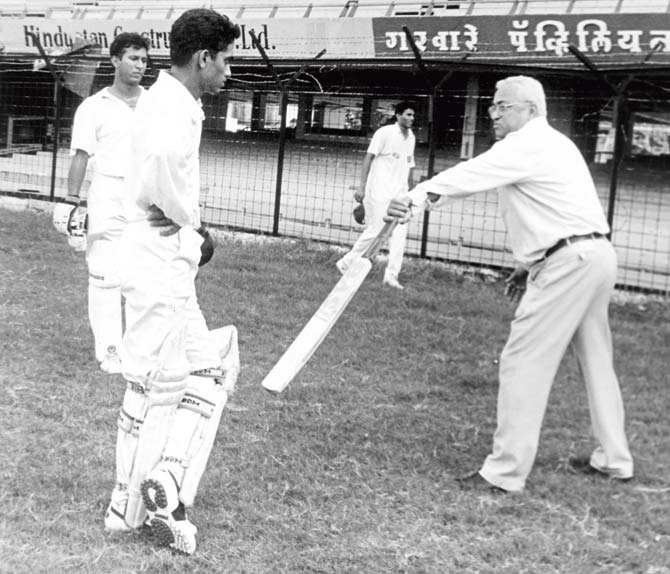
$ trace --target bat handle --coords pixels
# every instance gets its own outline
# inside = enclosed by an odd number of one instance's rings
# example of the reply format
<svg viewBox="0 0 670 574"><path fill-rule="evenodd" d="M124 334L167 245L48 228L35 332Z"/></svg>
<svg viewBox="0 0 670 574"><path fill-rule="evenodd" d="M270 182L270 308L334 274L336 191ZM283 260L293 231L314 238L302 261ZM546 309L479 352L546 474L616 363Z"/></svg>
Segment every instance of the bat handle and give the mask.
<svg viewBox="0 0 670 574"><path fill-rule="evenodd" d="M384 226L370 245L363 254L362 257L372 259L376 255L382 244L391 234L398 224L398 219L394 219L391 221L386 222Z"/></svg>

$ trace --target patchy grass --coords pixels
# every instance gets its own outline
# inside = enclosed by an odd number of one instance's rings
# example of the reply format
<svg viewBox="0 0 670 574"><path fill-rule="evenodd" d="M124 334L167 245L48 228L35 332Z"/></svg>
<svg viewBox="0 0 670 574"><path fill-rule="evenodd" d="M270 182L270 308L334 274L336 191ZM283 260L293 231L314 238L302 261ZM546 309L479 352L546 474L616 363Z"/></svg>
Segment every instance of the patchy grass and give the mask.
<svg viewBox="0 0 670 574"><path fill-rule="evenodd" d="M629 435L637 466L637 481L624 485L568 472L567 456L588 454L592 447L584 389L572 357L565 360L553 389L534 472L523 495L492 496L459 491L452 478L477 467L489 451L495 420L498 356L505 341L513 309L501 294L501 284L457 274L443 266L408 260L403 275L406 291L384 290L377 266L319 350L286 392L276 398L262 391L260 381L338 279L335 251L305 242L220 240L215 257L197 279L201 305L212 328L232 322L239 327L243 366L235 404L247 410L226 411L192 516L200 531L198 553L187 559L153 547L149 533L115 537L103 532L102 517L113 482L115 421L123 390L122 380L96 371L87 319L85 262L52 229L47 215L0 210L0 341L0 397L1 468L0 571L8 573L295 573L670 574L670 446L667 421L670 309L666 301L633 301L612 307L617 366L626 403Z"/></svg>

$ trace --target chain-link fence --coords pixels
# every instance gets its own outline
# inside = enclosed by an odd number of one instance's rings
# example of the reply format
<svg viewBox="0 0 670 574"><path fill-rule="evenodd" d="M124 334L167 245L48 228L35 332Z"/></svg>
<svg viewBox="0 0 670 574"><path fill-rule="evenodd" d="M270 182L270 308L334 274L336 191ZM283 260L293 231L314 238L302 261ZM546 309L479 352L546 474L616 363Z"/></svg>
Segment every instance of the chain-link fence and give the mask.
<svg viewBox="0 0 670 574"><path fill-rule="evenodd" d="M426 77L408 65L396 70L389 65L375 70L315 64L294 78L297 66L278 69L280 80L294 79L282 92L265 66L236 65L225 93L202 99L206 117L201 149L201 200L204 221L210 225L346 245L352 245L361 229L352 219L353 191L358 184L367 143L375 129L393 117L393 106L399 99L411 99L416 105L415 133L417 137L415 182L484 150L493 142L487 110L496 80L503 76L493 70L458 70L435 91L445 71ZM539 74L547 90L549 122L575 140L587 159L612 228L612 240L620 257L619 286L630 289L670 293L670 200L666 172L670 164L670 107L665 83L652 77L630 82L617 99L597 77ZM58 89L49 70L31 71L32 61L0 61L0 192L42 196L54 199L66 196L70 132L74 111L84 96L112 83L114 69L106 62L86 63L74 84L62 76ZM503 224L497 212L497 194L493 191L450 203L410 222L407 254L493 268L507 268L513 265ZM156 78L158 64L153 64L144 80L147 86ZM616 162L615 129L620 130L622 150Z"/></svg>

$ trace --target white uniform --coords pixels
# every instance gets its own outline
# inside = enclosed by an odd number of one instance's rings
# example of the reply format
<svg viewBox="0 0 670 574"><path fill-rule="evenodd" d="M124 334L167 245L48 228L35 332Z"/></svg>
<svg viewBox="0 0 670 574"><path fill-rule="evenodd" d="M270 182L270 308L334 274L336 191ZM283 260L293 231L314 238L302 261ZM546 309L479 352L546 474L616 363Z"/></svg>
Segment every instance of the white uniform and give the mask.
<svg viewBox="0 0 670 574"><path fill-rule="evenodd" d="M113 95L107 87L84 100L76 110L72 132L71 149L73 156L79 149L90 155L91 182L87 198L88 214L87 250L86 256L89 272L89 287L88 298L89 318L95 341L95 352L97 360L101 362L110 354L115 353L120 345L122 334L122 314L120 284L118 274L118 243L125 224L124 201L127 192L125 187L124 178L128 165L128 155L130 151L130 138L133 122L133 109L127 103Z"/></svg>
<svg viewBox="0 0 670 574"><path fill-rule="evenodd" d="M202 238L195 230L200 226L199 201L200 186L199 149L202 123L204 116L200 103L195 100L183 85L166 72L162 73L137 106L129 173L129 189L128 222L122 241L123 272L122 285L126 301L127 324L122 351L122 363L126 379L140 381L153 368L160 348L176 311L189 310L192 322L205 324L196 302L194 279L198 268ZM182 227L178 233L165 237L160 234L160 229L150 226L147 220L147 208L152 204L160 207L166 216ZM190 362L197 362L196 369L217 366L220 360L215 348L193 340Z"/></svg>
<svg viewBox="0 0 670 574"><path fill-rule="evenodd" d="M181 83L163 70L154 85L149 88L136 108L128 176L129 191L128 220L121 241L121 282L126 304L126 328L121 349L123 373L128 385L120 415L117 445L117 487L111 501L129 499L124 518L131 527L140 526L145 516L139 490L146 475L161 462L177 482L181 503L191 505L209 452L202 452L200 444L211 445L219 419L211 414L222 410L226 397L216 379L195 371L214 370L222 365L221 345L208 329L197 302L194 280L198 267L202 238L195 230L200 226L199 203L199 149L203 114L201 106ZM154 204L182 228L175 234L163 237L159 228L151 227L147 219L147 207ZM192 438L200 435L205 419L210 422L208 440ZM194 457L200 461L192 466L191 481L188 468Z"/></svg>
<svg viewBox="0 0 670 574"><path fill-rule="evenodd" d="M425 201L427 191L454 198L498 188L502 213L515 259L529 269L527 289L515 313L509 338L501 356L497 422L492 454L488 456L480 473L489 483L509 491L522 490L535 458L543 418L550 390L563 355L572 341L586 384L594 436L598 444L591 457L591 466L618 478L633 476L633 464L624 429L624 410L618 381L613 368L613 351L608 319L608 307L615 283L617 264L613 247L605 238L582 240L561 248L545 258L545 252L563 238L593 233L608 234L609 228L587 166L577 147L565 136L548 125L545 117L531 119L521 129L510 133L486 152L441 173L417 186L409 195L416 204Z"/></svg>
<svg viewBox="0 0 670 574"><path fill-rule="evenodd" d="M366 183L366 195L364 201L367 225L350 251L340 260L344 268L348 267L355 259L361 256L373 241L384 225L383 217L391 199L407 192L410 171L415 165L414 157L415 137L410 129L405 136L398 124L393 124L377 129L366 152L374 155ZM407 233L407 225L397 225L389 240L389 258L386 273L397 279L401 268Z"/></svg>

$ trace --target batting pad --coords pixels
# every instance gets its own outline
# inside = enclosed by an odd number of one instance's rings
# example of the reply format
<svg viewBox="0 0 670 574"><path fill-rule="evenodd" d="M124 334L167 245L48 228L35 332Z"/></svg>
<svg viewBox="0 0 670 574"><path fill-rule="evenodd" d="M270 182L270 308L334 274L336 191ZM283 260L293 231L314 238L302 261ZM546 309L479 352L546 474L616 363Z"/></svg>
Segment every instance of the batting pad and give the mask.
<svg viewBox="0 0 670 574"><path fill-rule="evenodd" d="M229 325L217 329L211 330L210 334L214 339L221 358L221 363L220 367L223 372L223 376L219 377L219 381L225 391L233 394L240 370L240 361L238 341L238 331L234 325Z"/></svg>
<svg viewBox="0 0 670 574"><path fill-rule="evenodd" d="M118 426L116 448L116 477L117 485L127 488L135 456L140 429L143 423L147 406L147 399L142 386L135 383L129 382L124 395L123 402L117 421Z"/></svg>
<svg viewBox="0 0 670 574"><path fill-rule="evenodd" d="M200 480L204 472L213 444L227 399L227 394L216 379L191 375L188 379L186 391L176 411L169 435L160 463L168 463L172 468L178 464L183 473L178 497L185 506L192 506Z"/></svg>
<svg viewBox="0 0 670 574"><path fill-rule="evenodd" d="M147 407L144 421L140 428L128 486L129 497L125 515L126 523L133 528L138 528L143 523L146 513L141 497L140 486L142 482L159 461L167 440L177 406L180 402L186 389L189 369L184 356L186 322L179 321L166 339L160 352L157 366L147 377L144 383L144 387L147 398Z"/></svg>
<svg viewBox="0 0 670 574"><path fill-rule="evenodd" d="M223 411L229 395L234 390L240 369L237 329L230 325L210 331L211 336L215 337L217 346L220 350L222 376L214 377L193 376L188 379L196 385L200 382L200 387L208 390L207 402L212 406L211 410L202 413L192 437L187 453L187 461L180 492L180 500L187 507L192 506L196 495L199 484L207 464L216 436ZM183 400L177 415L183 410L190 409L197 412L196 405L188 404ZM188 397L190 390L190 385L184 398ZM165 458L169 454L166 447Z"/></svg>

